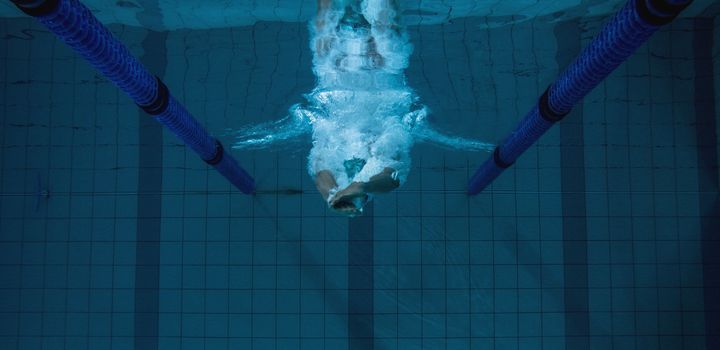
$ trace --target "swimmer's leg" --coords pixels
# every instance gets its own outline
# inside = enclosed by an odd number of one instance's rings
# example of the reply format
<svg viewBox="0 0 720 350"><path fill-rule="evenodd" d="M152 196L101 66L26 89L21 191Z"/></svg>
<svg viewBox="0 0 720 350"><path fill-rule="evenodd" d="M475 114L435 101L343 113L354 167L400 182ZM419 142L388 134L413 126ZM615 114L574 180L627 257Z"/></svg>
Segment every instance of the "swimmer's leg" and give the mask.
<svg viewBox="0 0 720 350"><path fill-rule="evenodd" d="M329 20L328 15L333 6L333 0L317 0L317 14L314 23L315 26L314 35L317 36L310 40L312 44L314 41L315 50L315 54L321 57L323 57L329 53L334 44L332 35L327 32L328 20Z"/></svg>
<svg viewBox="0 0 720 350"><path fill-rule="evenodd" d="M317 0L317 14L315 20L316 31L321 32L324 30L327 23L327 14L330 10L332 5L332 0Z"/></svg>
<svg viewBox="0 0 720 350"><path fill-rule="evenodd" d="M364 16L369 20L376 33L383 33L389 30L398 30L397 20L398 18L397 5L395 0L364 0L362 6Z"/></svg>

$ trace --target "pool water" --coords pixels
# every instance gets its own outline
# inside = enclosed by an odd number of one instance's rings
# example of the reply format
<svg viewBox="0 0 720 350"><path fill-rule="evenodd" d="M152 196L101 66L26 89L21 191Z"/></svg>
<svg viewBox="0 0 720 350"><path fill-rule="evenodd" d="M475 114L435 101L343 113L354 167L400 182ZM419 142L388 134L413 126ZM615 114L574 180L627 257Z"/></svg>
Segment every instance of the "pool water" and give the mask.
<svg viewBox="0 0 720 350"><path fill-rule="evenodd" d="M267 150L231 150L258 183L257 195L244 196L40 25L3 3L0 7L0 272L0 349L641 349L719 349L720 345L720 209L718 161L720 152L720 8L712 2L696 0L686 14L658 32L485 191L476 196L465 195L468 178L490 154L442 149L424 143L414 146L408 182L391 194L377 196L359 217L347 218L328 210L305 169L310 139ZM508 134L557 75L591 39L622 2L557 1L546 10L540 2L447 1L400 1L414 48L407 74L408 83L430 109L432 124L457 135L498 143ZM101 19L210 131L229 146L235 129L281 118L315 86L306 21L314 14L314 3L244 2L237 8L253 8L232 21L235 3L224 4L229 12L194 0L174 9L164 1L88 2Z"/></svg>

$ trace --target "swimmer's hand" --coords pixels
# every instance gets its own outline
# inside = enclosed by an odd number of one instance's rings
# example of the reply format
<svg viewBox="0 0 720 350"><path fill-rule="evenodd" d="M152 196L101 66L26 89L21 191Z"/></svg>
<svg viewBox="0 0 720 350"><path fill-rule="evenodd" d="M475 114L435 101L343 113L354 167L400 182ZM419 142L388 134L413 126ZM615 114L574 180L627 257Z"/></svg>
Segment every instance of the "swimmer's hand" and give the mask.
<svg viewBox="0 0 720 350"><path fill-rule="evenodd" d="M363 183L358 182L354 182L346 188L338 192L330 199L329 203L330 207L339 212L351 216L355 216L362 213L362 208L369 198L367 194L365 193Z"/></svg>

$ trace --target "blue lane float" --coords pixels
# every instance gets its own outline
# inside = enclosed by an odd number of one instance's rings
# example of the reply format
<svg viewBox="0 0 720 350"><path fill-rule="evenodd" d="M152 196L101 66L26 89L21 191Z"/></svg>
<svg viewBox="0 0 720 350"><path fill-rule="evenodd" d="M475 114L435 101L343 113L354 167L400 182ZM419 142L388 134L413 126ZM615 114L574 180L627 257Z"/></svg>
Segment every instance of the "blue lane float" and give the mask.
<svg viewBox="0 0 720 350"><path fill-rule="evenodd" d="M470 179L468 186L468 194L475 195L482 191L548 130L557 122L563 119L571 110L573 106L585 96L623 62L655 32L662 26L671 22L684 9L690 4L693 0L630 0L601 31L590 44L545 92L536 104L515 129L495 150L492 156L481 165Z"/></svg>
<svg viewBox="0 0 720 350"><path fill-rule="evenodd" d="M225 152L222 144L208 133L202 126L169 92L165 84L158 78L152 75L106 27L101 24L88 8L77 0L11 0L21 11L38 19L43 25L77 52L119 88L131 97L139 107L149 114L153 116L200 156L207 164L211 165L243 193L252 194L255 190L255 181L237 162L231 155Z"/></svg>

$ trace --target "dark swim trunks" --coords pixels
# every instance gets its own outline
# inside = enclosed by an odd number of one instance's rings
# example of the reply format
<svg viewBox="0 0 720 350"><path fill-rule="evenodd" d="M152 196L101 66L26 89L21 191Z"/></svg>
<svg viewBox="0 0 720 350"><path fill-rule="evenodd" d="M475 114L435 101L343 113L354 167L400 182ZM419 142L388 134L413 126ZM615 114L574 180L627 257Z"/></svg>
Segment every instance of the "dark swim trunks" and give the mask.
<svg viewBox="0 0 720 350"><path fill-rule="evenodd" d="M343 165L347 175L350 179L354 178L356 174L360 172L367 162L365 159L356 158L352 158L352 159L343 161Z"/></svg>

